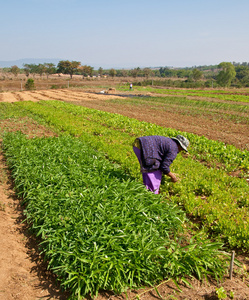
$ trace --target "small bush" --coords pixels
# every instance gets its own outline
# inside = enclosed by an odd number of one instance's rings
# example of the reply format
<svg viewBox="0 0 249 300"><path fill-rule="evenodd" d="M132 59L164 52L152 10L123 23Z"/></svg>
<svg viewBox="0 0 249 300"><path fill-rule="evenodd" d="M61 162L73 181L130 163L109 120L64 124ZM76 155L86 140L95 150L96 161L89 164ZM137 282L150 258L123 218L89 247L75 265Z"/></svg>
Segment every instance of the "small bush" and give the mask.
<svg viewBox="0 0 249 300"><path fill-rule="evenodd" d="M30 78L29 78L26 83L25 86L26 90L31 90L35 89L34 80Z"/></svg>
<svg viewBox="0 0 249 300"><path fill-rule="evenodd" d="M61 88L57 85L53 85L49 88L52 89L58 89Z"/></svg>

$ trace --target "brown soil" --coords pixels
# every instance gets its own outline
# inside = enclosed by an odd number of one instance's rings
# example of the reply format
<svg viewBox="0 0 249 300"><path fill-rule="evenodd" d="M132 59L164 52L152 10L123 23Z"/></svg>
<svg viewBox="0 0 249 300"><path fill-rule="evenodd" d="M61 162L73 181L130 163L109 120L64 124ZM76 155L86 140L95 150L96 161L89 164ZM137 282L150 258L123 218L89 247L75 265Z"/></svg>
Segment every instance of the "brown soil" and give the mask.
<svg viewBox="0 0 249 300"><path fill-rule="evenodd" d="M20 203L20 201L15 194L13 184L2 153L0 153L0 234L1 238L0 243L0 299L7 300L14 299L23 300L46 299L67 299L67 294L60 291L59 287L54 277L50 272L46 270L47 267L39 254L38 243L30 234L23 220L23 208ZM20 130L31 138L37 136L53 136L54 134L44 127L37 124L34 121L24 118L19 123L15 123L5 120L0 122L1 133L5 130L14 131Z"/></svg>
<svg viewBox="0 0 249 300"><path fill-rule="evenodd" d="M216 121L204 116L197 116L183 115L180 113L167 111L153 110L147 107L143 107L139 106L136 110L133 105L128 105L106 102L99 99L94 99L94 101L88 101L86 98L79 101L74 101L75 104L106 111L120 114L143 121L154 123L161 126L176 129L185 132L189 132L215 140L236 146L237 148L249 150L249 124L234 123L234 122L228 120L224 121ZM71 102L73 101L70 97L70 100L64 100Z"/></svg>
<svg viewBox="0 0 249 300"><path fill-rule="evenodd" d="M46 263L42 263L42 258L39 254L38 243L29 233L23 220L23 208L13 189L10 175L4 158L1 153L0 158L0 282L0 299L7 300L18 299L22 300L47 299L59 299L63 300L68 298L68 294L60 290L53 275L46 270ZM113 97L109 95L86 93L66 90L44 91L30 92L2 93L0 101L22 101L29 100L33 101L51 99L73 101L78 104L111 112L115 112L142 120L177 129L191 132L234 145L240 148L245 148L245 140L248 144L248 125L244 124L224 123L218 124L211 120L187 116L183 117L179 114L155 111L139 107L139 113L133 106L116 104L104 101ZM171 281L161 283L157 289L164 299L219 299L215 289L223 287L227 294L227 299L249 299L249 276L246 270L235 267L232 281L227 275L222 283L210 282L201 283L196 280L191 280L192 288L180 284L182 291L181 293ZM0 121L0 130L21 130L30 137L37 136L51 136L55 134L49 130L26 117L19 122L14 123L9 120ZM128 300L135 299L138 294L141 300L159 299L155 289L147 289L128 292ZM119 299L126 299L125 295L116 296L102 291L96 300ZM249 269L249 262L244 255L237 258Z"/></svg>
<svg viewBox="0 0 249 300"><path fill-rule="evenodd" d="M119 95L99 94L100 90L95 89L98 93L91 92L87 93L83 91L77 90L60 89L58 90L45 90L29 92L25 91L21 92L5 93L0 94L1 96L0 101L12 102L28 100L32 101L45 100L58 100L72 102L78 105L82 105L86 107L117 113L143 121L145 121L157 124L161 126L172 128L182 131L191 132L198 135L205 136L210 139L221 141L227 144L231 144L243 150L249 150L249 124L245 122L235 122L231 120L226 120L216 117L205 115L187 115L177 111L153 109L147 106L145 107L140 106L135 109L134 105L113 103L102 100L118 99ZM124 99L124 97L119 98Z"/></svg>

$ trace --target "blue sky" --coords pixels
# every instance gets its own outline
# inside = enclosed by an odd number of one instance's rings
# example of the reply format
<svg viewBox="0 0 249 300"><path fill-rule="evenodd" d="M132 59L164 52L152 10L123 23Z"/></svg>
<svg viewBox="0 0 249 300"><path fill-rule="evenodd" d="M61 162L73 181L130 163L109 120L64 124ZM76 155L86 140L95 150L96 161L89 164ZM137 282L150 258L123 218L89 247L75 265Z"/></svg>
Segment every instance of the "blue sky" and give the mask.
<svg viewBox="0 0 249 300"><path fill-rule="evenodd" d="M223 61L236 62L249 62L249 0L156 0L152 1L144 0L128 0L124 1L114 0L14 0L2 1L1 6L0 31L1 40L0 53L0 61L6 61L27 58L56 58L80 61L84 65L92 65L96 70L100 67L107 68L126 68L163 66L184 67L203 65L217 64Z"/></svg>

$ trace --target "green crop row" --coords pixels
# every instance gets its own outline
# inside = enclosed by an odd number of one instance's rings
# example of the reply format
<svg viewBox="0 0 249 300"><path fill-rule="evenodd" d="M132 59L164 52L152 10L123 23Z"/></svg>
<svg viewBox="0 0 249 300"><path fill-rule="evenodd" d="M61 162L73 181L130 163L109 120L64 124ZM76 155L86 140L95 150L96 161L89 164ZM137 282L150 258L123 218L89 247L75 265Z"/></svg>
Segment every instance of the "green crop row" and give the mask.
<svg viewBox="0 0 249 300"><path fill-rule="evenodd" d="M219 120L223 121L230 120L236 123L242 123L249 124L249 106L241 104L235 103L232 104L224 102L214 102L202 100L196 100L188 99L185 97L174 96L156 97L141 96L139 97L133 97L120 99L112 99L107 102L113 103L117 103L124 106L124 110L127 105L131 105L136 107L136 109L143 108L153 108L153 111L163 111L175 113L176 112L183 115L194 116L201 116L202 118L206 116L210 119L210 117L215 121Z"/></svg>
<svg viewBox="0 0 249 300"><path fill-rule="evenodd" d="M234 103L220 102L199 100L187 99L185 97L165 96L167 97L159 96L161 97L149 96L138 96L140 97L125 98L123 101L119 99L108 100L111 102L116 102L118 101L123 102L128 101L135 104L140 105L139 101L141 101L143 105L147 102L152 103L156 106L171 105L186 107L188 107L205 110L206 109L213 111L219 110L226 113L233 112L241 112L246 114L249 113L249 109L248 105L238 104L240 103Z"/></svg>
<svg viewBox="0 0 249 300"><path fill-rule="evenodd" d="M96 295L100 289L111 290L119 293L129 288L134 288L144 285L152 285L166 278L180 279L185 282L186 276L195 276L200 279L210 275L218 279L222 277L226 269L226 257L221 250L221 243L210 243L203 235L191 237L185 236L183 228L186 220L184 213L174 204L164 201L163 197L154 194L145 190L142 184L131 180L129 176L123 172L122 167L107 160L103 154L95 150L81 139L68 136L62 136L55 138L40 138L28 139L21 133L9 133L4 136L3 147L15 184L17 195L22 198L25 205L25 215L35 234L41 238L41 250L50 268L58 277L63 287L71 292L73 297L80 299L88 294Z"/></svg>
<svg viewBox="0 0 249 300"><path fill-rule="evenodd" d="M248 252L249 246L249 230L248 219L249 201L248 197L249 189L247 181L242 178L234 178L228 175L228 171L239 169L245 169L245 177L249 167L248 151L241 151L233 146L214 141L188 133L183 133L191 141L190 155L186 157L179 155L172 166L172 170L178 173L183 180L174 185L166 181L162 186L162 190L165 196L178 204L183 205L188 214L201 219L204 226L217 236L219 236L232 247L240 247ZM134 138L138 136L158 134L170 136L174 136L181 132L171 129L161 127L150 123L142 122L119 115L85 108L57 101L35 103L27 102L21 102L16 105L30 114L57 129L88 141L96 149L105 152L110 159L119 163L125 171L135 178L140 179L139 166L131 146ZM208 168L195 158L209 162L218 161L220 170L213 167Z"/></svg>
<svg viewBox="0 0 249 300"><path fill-rule="evenodd" d="M53 125L57 128L69 131L72 135L80 135L89 130L94 135L102 134L102 138L97 139L101 144L101 140L113 139L115 135L124 135L124 140L123 144L130 147L132 140L136 137L144 135L158 135L175 136L178 134L184 134L191 142L189 153L191 157L215 167L218 162L220 167L229 172L241 170L241 175L248 176L249 166L249 151L246 150L242 151L235 147L224 143L208 139L203 136L199 136L189 133L182 133L174 129L166 128L150 123L136 121L138 120L119 115L77 106L71 104L58 101L41 101L39 104L30 102L21 102L17 105L44 119L51 125ZM68 114L68 120L66 125L63 119L64 114ZM78 125L74 125L77 119ZM54 114L58 115L57 119Z"/></svg>
<svg viewBox="0 0 249 300"><path fill-rule="evenodd" d="M232 92L221 90L191 90L185 89L187 90L181 89L166 89L150 87L141 87L135 86L136 91L146 92L150 92L159 94L176 95L191 96L212 98L226 101L245 102L249 102L249 96L245 93L240 94L236 94L236 92ZM120 86L119 89L122 90L127 90L127 87L124 87Z"/></svg>

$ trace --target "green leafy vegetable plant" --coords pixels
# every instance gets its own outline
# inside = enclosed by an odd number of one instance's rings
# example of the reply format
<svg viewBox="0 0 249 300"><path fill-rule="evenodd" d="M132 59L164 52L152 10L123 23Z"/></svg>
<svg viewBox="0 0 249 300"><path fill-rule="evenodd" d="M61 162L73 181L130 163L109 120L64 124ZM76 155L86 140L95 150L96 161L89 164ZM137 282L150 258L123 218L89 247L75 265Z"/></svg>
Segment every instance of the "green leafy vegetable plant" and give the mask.
<svg viewBox="0 0 249 300"><path fill-rule="evenodd" d="M8 164L11 170L18 196L22 198L27 221L36 235L41 238L41 250L50 268L58 277L63 287L71 291L72 295L79 298L88 294L96 295L100 289L111 290L119 293L129 288L134 288L144 285L153 285L166 278L178 279L193 276L203 279L211 275L218 280L222 278L225 271L224 264L225 257L220 243L212 243L201 235L194 236L190 239L184 234L185 215L175 204L164 201L162 197L146 191L143 185L131 179L122 169L120 165L109 161L102 152L94 150L86 141L66 135L56 138L28 139L21 133L8 133L3 140L3 146Z"/></svg>

